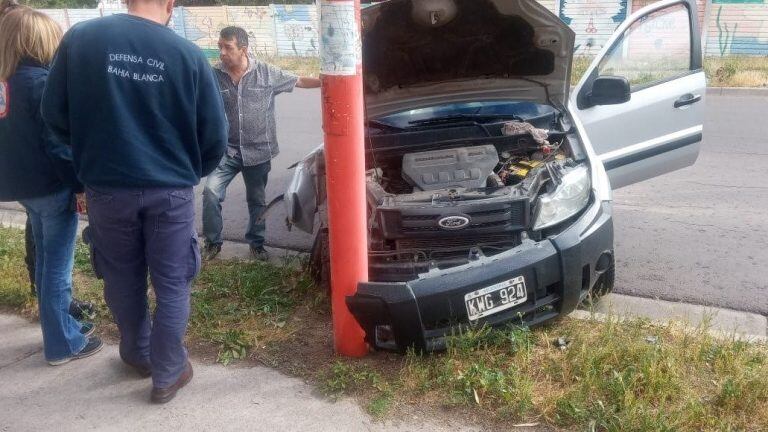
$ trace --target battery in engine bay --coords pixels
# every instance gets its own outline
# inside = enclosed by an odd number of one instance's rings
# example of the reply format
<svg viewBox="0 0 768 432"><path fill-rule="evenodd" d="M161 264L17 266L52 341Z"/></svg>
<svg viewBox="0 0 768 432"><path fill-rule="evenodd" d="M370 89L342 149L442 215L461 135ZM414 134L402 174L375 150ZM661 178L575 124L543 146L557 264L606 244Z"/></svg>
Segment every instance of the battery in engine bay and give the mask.
<svg viewBox="0 0 768 432"><path fill-rule="evenodd" d="M510 164L506 167L507 175L514 177L521 180L527 177L530 171L544 164L542 161L534 160L524 160L526 159L516 161Z"/></svg>

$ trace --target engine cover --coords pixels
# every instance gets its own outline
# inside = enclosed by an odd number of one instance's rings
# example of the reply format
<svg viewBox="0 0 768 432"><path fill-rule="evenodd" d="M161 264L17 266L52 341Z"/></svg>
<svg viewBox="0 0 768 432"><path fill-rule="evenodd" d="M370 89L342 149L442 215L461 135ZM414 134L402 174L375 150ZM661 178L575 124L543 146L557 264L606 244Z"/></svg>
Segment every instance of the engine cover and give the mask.
<svg viewBox="0 0 768 432"><path fill-rule="evenodd" d="M416 188L425 191L456 187L461 188L481 188L486 186L487 179L499 162L497 150L492 144L483 146L467 147L407 154L403 158L402 172L404 179Z"/></svg>

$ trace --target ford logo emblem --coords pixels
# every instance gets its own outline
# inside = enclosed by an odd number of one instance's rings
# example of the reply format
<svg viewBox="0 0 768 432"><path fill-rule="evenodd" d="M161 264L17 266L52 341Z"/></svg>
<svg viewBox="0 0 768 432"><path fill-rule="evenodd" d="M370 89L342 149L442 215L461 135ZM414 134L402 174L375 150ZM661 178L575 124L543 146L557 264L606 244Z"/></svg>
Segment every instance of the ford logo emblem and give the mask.
<svg viewBox="0 0 768 432"><path fill-rule="evenodd" d="M457 230L462 229L469 225L470 221L470 218L466 216L449 216L442 218L438 221L438 225L442 228L446 230Z"/></svg>

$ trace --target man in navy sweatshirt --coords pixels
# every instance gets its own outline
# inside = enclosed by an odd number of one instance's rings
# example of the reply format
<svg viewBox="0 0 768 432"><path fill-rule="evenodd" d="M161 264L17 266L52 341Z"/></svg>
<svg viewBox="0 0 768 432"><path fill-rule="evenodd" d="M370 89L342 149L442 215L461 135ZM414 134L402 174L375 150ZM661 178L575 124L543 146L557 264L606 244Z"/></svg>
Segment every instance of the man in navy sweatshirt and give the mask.
<svg viewBox="0 0 768 432"><path fill-rule="evenodd" d="M128 13L92 20L76 25L65 35L50 73L42 104L43 118L59 140L71 146L77 175L86 187L95 271L105 280L105 299L121 331L120 354L123 361L154 382L150 400L157 403L168 402L192 377L192 367L188 360L184 340L190 309L190 283L199 271L200 257L194 225L193 186L214 169L222 158L227 144L227 128L221 96L211 68L201 50L166 27L172 14L173 0L128 0ZM147 297L147 273L151 279L158 306L151 321Z"/></svg>

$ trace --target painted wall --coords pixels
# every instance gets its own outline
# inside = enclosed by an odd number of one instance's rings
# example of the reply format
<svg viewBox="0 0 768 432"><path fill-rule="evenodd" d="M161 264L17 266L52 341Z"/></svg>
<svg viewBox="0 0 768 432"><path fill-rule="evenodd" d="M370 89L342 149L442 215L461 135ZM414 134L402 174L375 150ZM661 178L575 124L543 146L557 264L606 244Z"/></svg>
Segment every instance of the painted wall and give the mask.
<svg viewBox="0 0 768 432"><path fill-rule="evenodd" d="M597 54L615 30L627 17L628 5L628 0L560 0L559 17L576 32L575 50L577 55L588 56Z"/></svg>
<svg viewBox="0 0 768 432"><path fill-rule="evenodd" d="M312 5L271 5L262 7L215 7L175 8L170 26L178 34L196 43L212 58L217 57L217 44L219 31L225 26L236 25L244 27L251 37L253 54L269 56L317 56L319 51L317 25L317 8ZM702 31L706 35L705 44L706 54L711 56L742 55L768 56L768 0L697 0ZM548 9L559 15L561 19L573 28L576 34L576 54L586 56L596 55L619 24L625 20L629 14L657 0L538 0ZM79 22L125 10L120 8L103 7L99 9L47 9L42 11L53 17L65 30Z"/></svg>
<svg viewBox="0 0 768 432"><path fill-rule="evenodd" d="M539 0L539 4L540 3L553 13L558 14L558 1L556 0Z"/></svg>
<svg viewBox="0 0 768 432"><path fill-rule="evenodd" d="M705 21L707 1L705 0L697 0L698 17L699 27L702 31L705 29ZM659 0L633 0L632 5L631 14L650 4L657 2Z"/></svg>
<svg viewBox="0 0 768 432"><path fill-rule="evenodd" d="M743 55L768 55L768 1L762 0L712 0L707 32L706 53L712 56Z"/></svg>
<svg viewBox="0 0 768 432"><path fill-rule="evenodd" d="M287 56L306 57L319 55L319 47L317 27L318 13L315 5L271 5L274 19L277 54L281 56Z"/></svg>
<svg viewBox="0 0 768 432"><path fill-rule="evenodd" d="M248 32L251 52L263 56L271 56L277 54L277 48L274 29L273 12L271 8L267 6L259 7L226 7L229 25L234 25L244 28Z"/></svg>

